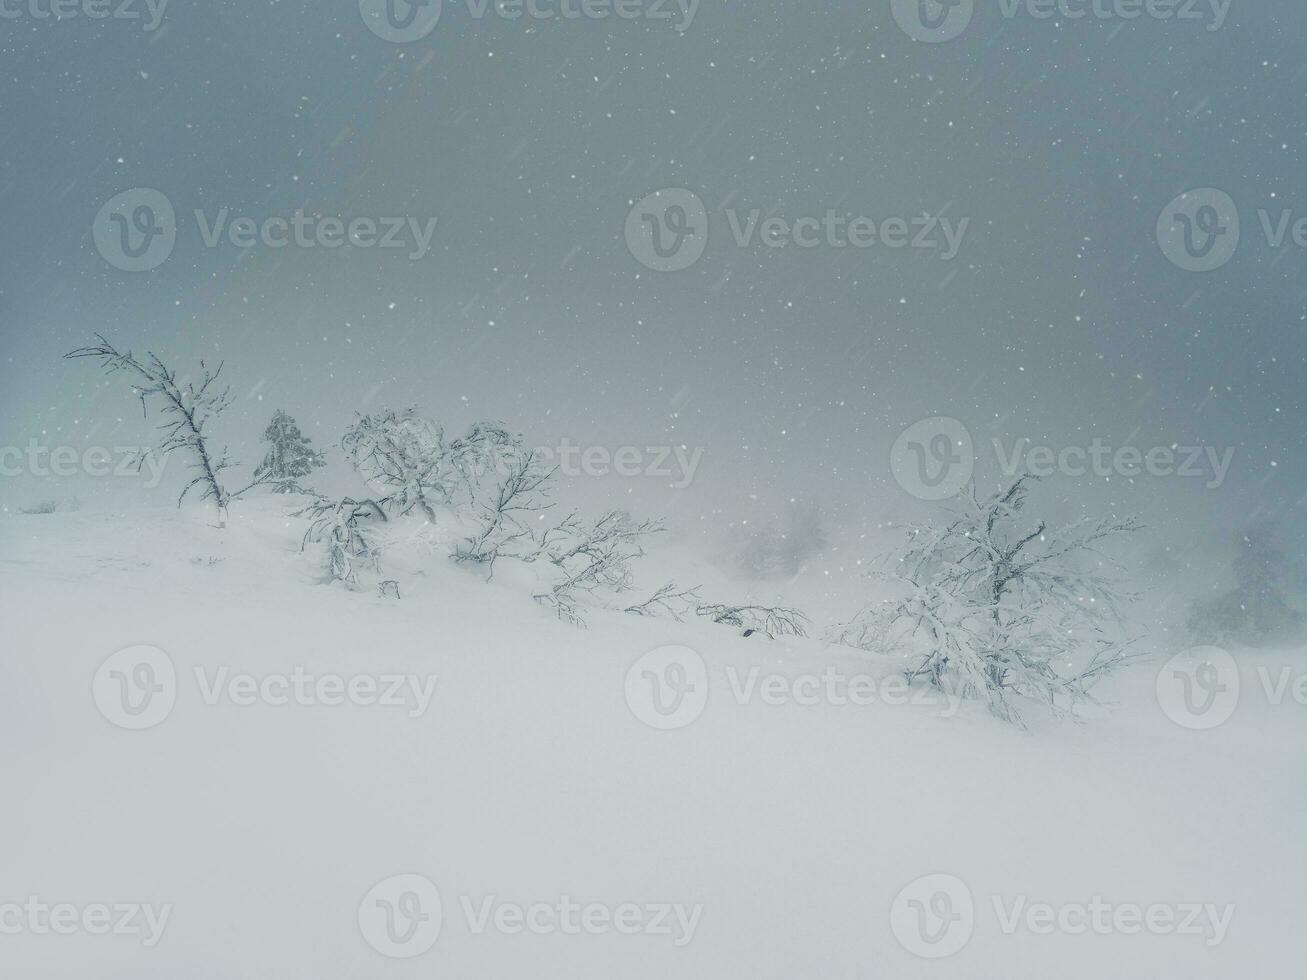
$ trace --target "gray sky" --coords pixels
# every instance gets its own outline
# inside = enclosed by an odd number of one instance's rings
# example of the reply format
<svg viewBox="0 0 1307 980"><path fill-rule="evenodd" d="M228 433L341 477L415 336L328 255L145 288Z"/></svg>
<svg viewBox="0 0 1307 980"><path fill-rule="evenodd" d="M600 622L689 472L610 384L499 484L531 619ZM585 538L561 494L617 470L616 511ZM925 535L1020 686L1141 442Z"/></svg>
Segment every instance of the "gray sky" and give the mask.
<svg viewBox="0 0 1307 980"><path fill-rule="evenodd" d="M1278 0L1234 0L1219 31L1204 0L1204 21L1040 18L983 2L963 35L941 44L915 42L896 23L888 2L703 1L684 32L674 20L478 18L448 0L434 32L413 44L387 43L367 29L356 3L172 1L154 32L139 21L32 18L25 1L9 0L21 16L0 20L4 135L0 152L0 325L5 337L0 405L4 445L140 438L139 416L121 385L106 386L91 364L58 359L100 330L121 346L155 349L184 368L201 356L225 361L237 398L222 433L248 463L271 410L286 407L321 446L332 446L355 411L411 404L455 429L478 417L500 417L541 444L702 446L703 464L687 491L652 477L615 488L635 507L691 517L733 515L799 495L856 501L873 518L918 506L889 473L889 448L902 429L927 416L953 416L972 431L987 480L990 440L1026 437L1055 449L1105 442L1237 449L1221 487L1173 478L1063 481L1069 502L1106 501L1174 530L1190 519L1211 535L1262 512L1296 518L1303 487L1304 248L1266 242L1256 211L1306 216L1307 67L1301 59L1307 8ZM439 219L429 254L412 261L407 250L206 247L194 210L214 216L259 220L294 214ZM831 211L881 220L933 214L969 224L955 259L928 248L739 247L725 211L801 218ZM632 257L623 234L630 206L660 188L690 188L706 203L711 230L705 255L685 272L651 272ZM1228 265L1207 274L1177 268L1157 245L1157 216L1181 192L1206 186L1228 192L1242 217L1241 247ZM136 186L162 191L179 215L176 249L156 270L130 275L97 252L91 224L110 197Z"/></svg>

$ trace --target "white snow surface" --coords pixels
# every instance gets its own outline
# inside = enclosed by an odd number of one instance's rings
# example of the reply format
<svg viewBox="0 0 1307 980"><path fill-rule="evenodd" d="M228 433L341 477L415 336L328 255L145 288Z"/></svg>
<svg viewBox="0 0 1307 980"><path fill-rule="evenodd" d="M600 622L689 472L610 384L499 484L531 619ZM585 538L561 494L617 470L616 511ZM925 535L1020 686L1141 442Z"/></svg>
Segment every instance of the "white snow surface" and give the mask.
<svg viewBox="0 0 1307 980"><path fill-rule="evenodd" d="M1211 731L1188 731L1165 717L1153 692L1159 664L1140 665L1104 687L1114 706L1074 724L1028 712L1028 732L1004 725L973 704L946 718L942 705L738 703L730 681L754 668L791 679L828 670L893 678L900 664L811 639L770 641L702 621L684 623L594 611L585 630L552 620L507 567L493 582L448 560L438 538L409 540L390 561L402 600L321 583L319 555L298 550L304 521L286 516L286 501L264 499L233 507L227 529L210 527L201 511L0 516L0 612L5 623L0 712L5 747L0 929L6 903L171 905L160 941L148 947L140 935L0 931L0 977L327 980L370 977L687 978L1215 978L1295 976L1307 888L1307 707L1257 696L1256 666L1296 665L1295 654L1240 653L1246 696L1231 721ZM381 705L206 704L197 676L290 674L298 665L311 675L436 675L435 695L425 713ZM1222 943L1201 935L1003 931L993 896L1005 903L1211 903L1235 908ZM464 910L499 903L702 906L692 937L651 933L475 930ZM974 934L956 955L931 961L907 951L891 929L891 905L904 886L932 872L957 876L975 897ZM177 668L177 702L163 723L130 732L107 720L92 695L95 673L113 652L142 643L165 651ZM624 695L627 672L646 652L668 645L689 646L704 659L709 677L707 709L687 727L659 732L635 715ZM443 910L439 939L421 955L392 960L367 941L358 913L372 886L399 874L423 875L439 889ZM642 591L671 577L727 600L749 591L678 545L657 545L640 570ZM850 603L866 585L849 580Z"/></svg>

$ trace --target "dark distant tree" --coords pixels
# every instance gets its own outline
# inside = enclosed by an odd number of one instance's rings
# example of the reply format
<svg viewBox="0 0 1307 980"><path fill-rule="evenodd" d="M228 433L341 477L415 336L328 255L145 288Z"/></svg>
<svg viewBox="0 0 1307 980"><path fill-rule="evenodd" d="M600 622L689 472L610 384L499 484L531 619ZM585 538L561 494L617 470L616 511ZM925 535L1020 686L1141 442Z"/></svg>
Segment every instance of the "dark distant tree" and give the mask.
<svg viewBox="0 0 1307 980"><path fill-rule="evenodd" d="M255 471L255 477L258 482L272 484L277 492L288 493L299 489L299 481L324 465L324 455L311 447L311 440L302 434L294 419L282 410L277 410L262 437L269 447L263 460Z"/></svg>
<svg viewBox="0 0 1307 980"><path fill-rule="evenodd" d="M1197 641L1211 643L1237 642L1254 644L1284 639L1293 635L1303 627L1303 615L1292 605L1289 594L1295 579L1293 564L1278 543L1276 530L1270 524L1259 524L1240 535L1233 564L1235 588L1212 599L1196 603L1189 619L1189 629Z"/></svg>
<svg viewBox="0 0 1307 980"><path fill-rule="evenodd" d="M806 564L822 552L829 545L824 513L817 502L796 501L791 504L782 522L773 521L750 532L744 544L735 557L737 567L747 575L758 578L792 577L800 573Z"/></svg>

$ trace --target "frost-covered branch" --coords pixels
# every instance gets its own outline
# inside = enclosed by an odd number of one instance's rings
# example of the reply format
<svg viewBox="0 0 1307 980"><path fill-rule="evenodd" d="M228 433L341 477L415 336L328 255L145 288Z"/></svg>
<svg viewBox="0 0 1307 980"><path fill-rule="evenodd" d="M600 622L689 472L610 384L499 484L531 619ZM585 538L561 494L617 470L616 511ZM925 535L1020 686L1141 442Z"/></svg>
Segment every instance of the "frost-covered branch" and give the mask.
<svg viewBox="0 0 1307 980"><path fill-rule="evenodd" d="M179 495L179 507L191 489L199 487L201 500L212 500L223 520L229 502L260 483L258 479L234 495L224 488L220 475L234 465L224 450L215 453L206 432L207 424L231 404L229 389L218 387L223 365L211 370L201 360L199 380L181 380L152 351L142 360L129 351L119 351L102 336L97 334L97 344L75 350L65 355L68 359L95 358L110 373L125 371L132 379L132 388L142 403L142 412L148 416L147 403L154 397L162 402L161 413L166 421L159 427L163 433L157 448L164 456L177 452L189 457L189 466L195 474Z"/></svg>
<svg viewBox="0 0 1307 980"><path fill-rule="evenodd" d="M715 623L740 628L745 637L761 632L771 639L783 636L807 636L808 617L799 610L786 607L773 607L758 605L740 605L706 604L697 607L696 612L699 616L711 619Z"/></svg>

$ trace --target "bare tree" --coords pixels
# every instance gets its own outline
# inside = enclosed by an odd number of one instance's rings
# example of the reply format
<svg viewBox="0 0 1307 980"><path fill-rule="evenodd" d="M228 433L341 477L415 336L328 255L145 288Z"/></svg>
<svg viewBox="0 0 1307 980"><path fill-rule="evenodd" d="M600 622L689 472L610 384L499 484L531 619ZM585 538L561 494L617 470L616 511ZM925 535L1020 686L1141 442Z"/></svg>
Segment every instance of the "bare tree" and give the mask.
<svg viewBox="0 0 1307 980"><path fill-rule="evenodd" d="M101 335L97 334L97 344L75 350L65 355L68 359L91 358L99 360L109 374L125 370L132 378L132 387L141 402L143 414L148 415L147 402L152 398L160 398L165 422L159 428L164 432L157 448L164 457L178 451L188 457L194 476L181 492L178 501L179 507L192 488L200 487L201 500L211 500L217 509L220 523L224 523L227 507L230 502L259 484L259 478L238 492L227 492L221 480L221 473L235 465L224 450L215 453L205 432L207 424L230 404L229 389L217 387L223 364L211 371L201 360L198 380L181 380L152 351L140 360L130 350L120 352Z"/></svg>
<svg viewBox="0 0 1307 980"><path fill-rule="evenodd" d="M1110 626L1122 626L1122 606L1137 597L1118 584L1122 568L1098 549L1103 542L1142 527L1134 518L1086 519L1051 530L1044 521L1022 522L1033 479L1025 475L989 499L978 500L973 486L960 513L943 525L928 524L909 527L906 547L886 557L874 574L890 585L898 596L862 611L853 621L834 631L831 639L860 648L909 657L908 678L923 679L936 688L983 699L997 716L1020 724L1013 695L1043 703L1056 714L1073 713L1077 705L1094 701L1089 690L1104 676L1129 662L1129 644L1108 634ZM1059 670L1079 659L1084 665L1064 674Z"/></svg>

